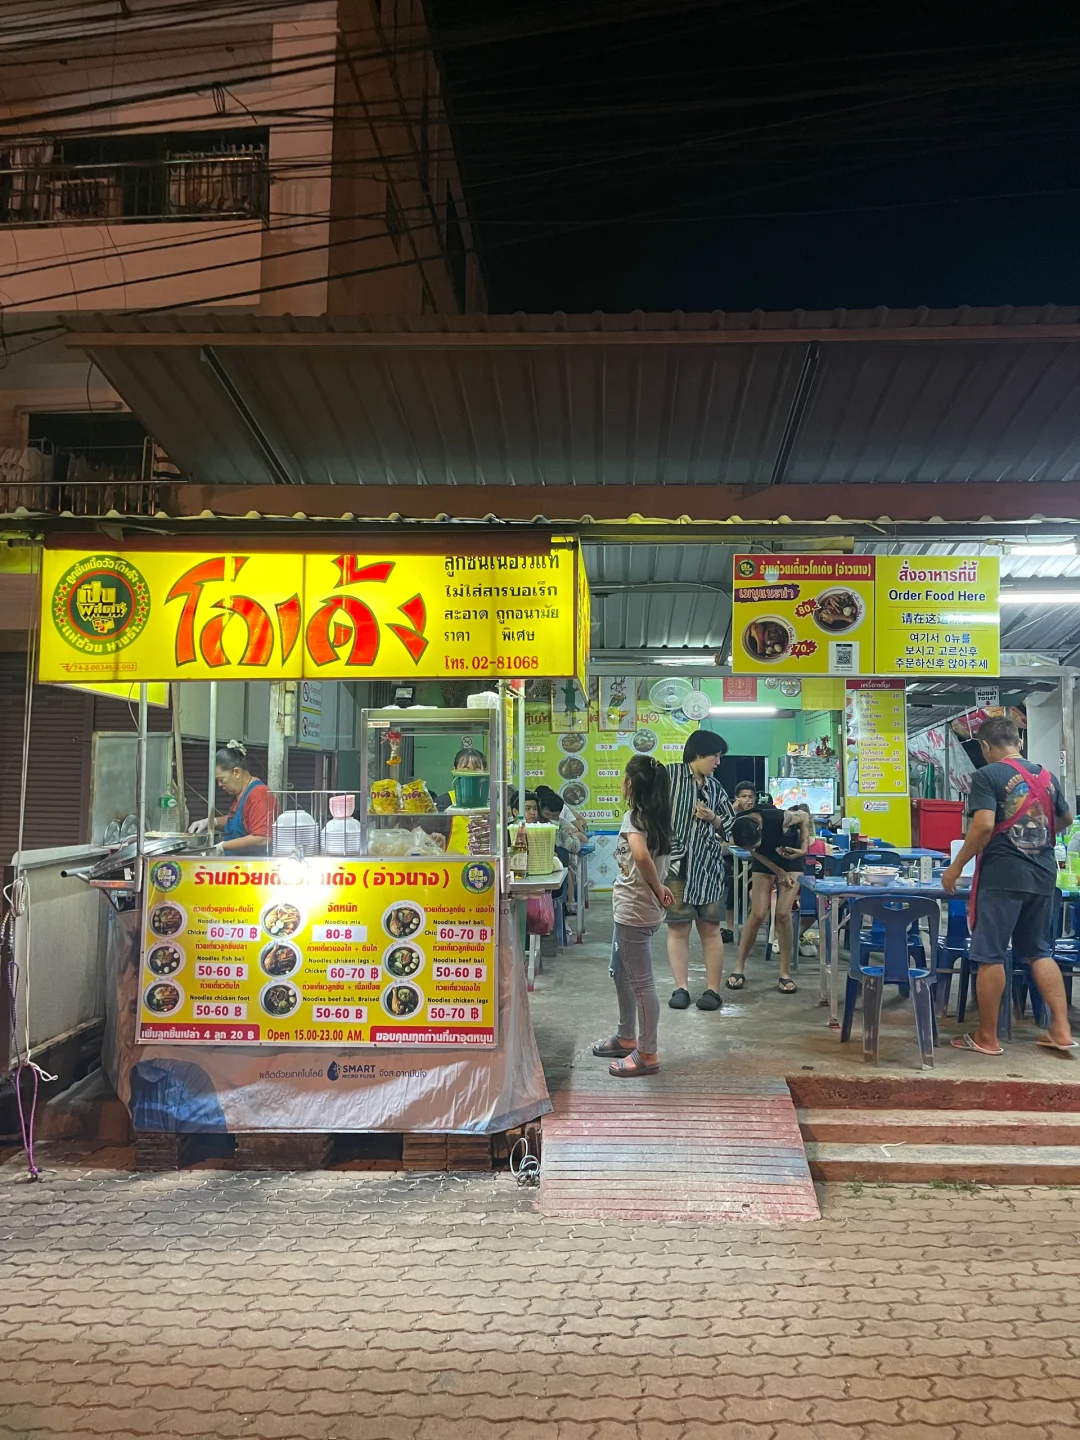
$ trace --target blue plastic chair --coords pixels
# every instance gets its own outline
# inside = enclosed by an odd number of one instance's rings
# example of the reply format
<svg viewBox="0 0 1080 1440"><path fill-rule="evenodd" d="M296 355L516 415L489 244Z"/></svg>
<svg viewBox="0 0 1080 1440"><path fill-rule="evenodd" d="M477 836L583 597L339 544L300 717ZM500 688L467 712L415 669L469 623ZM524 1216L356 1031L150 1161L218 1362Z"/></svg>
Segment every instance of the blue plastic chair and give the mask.
<svg viewBox="0 0 1080 1440"><path fill-rule="evenodd" d="M948 901L946 934L939 944L935 974L937 1010L940 1015L947 1014L953 978L961 978L966 973L970 981L970 934L967 918L967 902L961 898ZM956 965L959 960L961 967L961 975L957 976Z"/></svg>
<svg viewBox="0 0 1080 1440"><path fill-rule="evenodd" d="M880 925L884 939L881 965L860 964L853 948L846 990L840 1041L845 1042L850 1038L856 1002L861 988L863 1000L863 1059L870 1063L877 1064L883 985L909 986L913 1004L922 1068L933 1068L936 1033L932 992L935 978L929 968L910 965L909 931L925 919L928 928L931 954L937 953L939 915L938 902L920 897L890 897L853 899L850 910L853 937L861 931L864 918Z"/></svg>

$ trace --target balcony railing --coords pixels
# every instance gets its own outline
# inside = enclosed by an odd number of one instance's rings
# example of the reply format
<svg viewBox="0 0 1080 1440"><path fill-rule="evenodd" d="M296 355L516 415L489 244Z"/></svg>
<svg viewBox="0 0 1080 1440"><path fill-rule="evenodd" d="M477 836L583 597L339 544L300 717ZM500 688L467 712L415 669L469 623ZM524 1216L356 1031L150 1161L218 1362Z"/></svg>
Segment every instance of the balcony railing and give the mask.
<svg viewBox="0 0 1080 1440"><path fill-rule="evenodd" d="M24 226L182 219L267 220L269 185L267 155L262 148L178 155L163 160L72 165L41 162L25 152L50 152L51 146L23 146L1 158L0 168L0 225Z"/></svg>
<svg viewBox="0 0 1080 1440"><path fill-rule="evenodd" d="M148 436L141 447L132 447L131 460L96 464L92 453L71 456L64 477L58 476L49 442L35 443L23 449L0 449L0 517L19 514L48 515L104 516L110 514L150 516L159 512L172 513L177 489L185 482Z"/></svg>

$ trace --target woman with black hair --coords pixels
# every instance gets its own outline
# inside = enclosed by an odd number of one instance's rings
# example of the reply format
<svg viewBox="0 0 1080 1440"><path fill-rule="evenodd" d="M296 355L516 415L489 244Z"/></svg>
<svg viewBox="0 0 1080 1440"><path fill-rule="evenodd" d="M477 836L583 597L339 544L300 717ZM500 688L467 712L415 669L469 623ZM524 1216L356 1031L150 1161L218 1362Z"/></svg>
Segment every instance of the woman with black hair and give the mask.
<svg viewBox="0 0 1080 1440"><path fill-rule="evenodd" d="M615 853L619 873L613 885L614 932L610 970L620 1004L617 1033L592 1047L594 1055L612 1060L609 1071L615 1078L632 1078L656 1073L660 1069L657 1036L660 1006L652 967L651 940L673 898L665 882L671 843L670 789L666 768L651 757L636 755L628 762L623 781L623 796L629 807L622 824Z"/></svg>
<svg viewBox="0 0 1080 1440"><path fill-rule="evenodd" d="M723 1001L720 992L724 958L722 928L725 917L725 870L724 843L729 837L734 814L729 798L713 772L728 748L726 741L714 732L700 730L690 735L685 744L682 765L668 767L671 793L672 844L670 886L675 901L668 911L668 957L676 987L668 1003L672 1009L689 1008L689 949L691 926L696 922L706 968L706 988L697 1001L698 1008L708 1011L720 1010Z"/></svg>
<svg viewBox="0 0 1080 1440"><path fill-rule="evenodd" d="M222 838L215 848L217 852L226 855L266 855L272 847L273 826L278 814L278 806L266 783L252 774L246 763L246 747L238 740L231 740L218 750L215 759L215 779L218 787L234 798L227 817L214 816L194 823L190 828L192 833L215 832L222 827Z"/></svg>

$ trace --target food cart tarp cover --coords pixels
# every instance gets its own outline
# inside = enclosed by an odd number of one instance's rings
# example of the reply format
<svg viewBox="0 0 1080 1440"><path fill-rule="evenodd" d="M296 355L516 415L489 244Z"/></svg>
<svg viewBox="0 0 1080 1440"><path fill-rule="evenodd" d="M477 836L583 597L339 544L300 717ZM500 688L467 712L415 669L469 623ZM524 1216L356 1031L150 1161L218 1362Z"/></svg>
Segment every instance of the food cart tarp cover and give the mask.
<svg viewBox="0 0 1080 1440"><path fill-rule="evenodd" d="M418 1053L396 1049L259 1048L257 1052L213 1046L136 1045L140 946L139 913L110 911L107 975L108 1010L103 1058L107 1074L138 1130L187 1133L266 1131L309 1132L417 1132L498 1133L552 1111L532 1028L520 943L510 906L505 901L501 919L499 1048L495 1051Z"/></svg>

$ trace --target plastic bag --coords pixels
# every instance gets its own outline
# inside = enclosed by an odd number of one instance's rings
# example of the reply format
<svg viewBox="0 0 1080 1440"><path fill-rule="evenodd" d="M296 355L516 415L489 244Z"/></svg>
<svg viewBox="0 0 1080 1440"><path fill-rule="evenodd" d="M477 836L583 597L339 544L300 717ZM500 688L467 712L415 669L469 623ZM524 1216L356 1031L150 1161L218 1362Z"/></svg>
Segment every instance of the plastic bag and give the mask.
<svg viewBox="0 0 1080 1440"><path fill-rule="evenodd" d="M369 851L371 855L382 857L395 857L408 855L414 846L411 832L402 828L391 828L373 832L369 839Z"/></svg>
<svg viewBox="0 0 1080 1440"><path fill-rule="evenodd" d="M445 838L431 833L419 826L411 831L409 853L422 856L439 855L445 853Z"/></svg>
<svg viewBox="0 0 1080 1440"><path fill-rule="evenodd" d="M550 935L554 929L554 903L550 892L545 892L541 895L529 897L527 904L527 933L542 936Z"/></svg>

